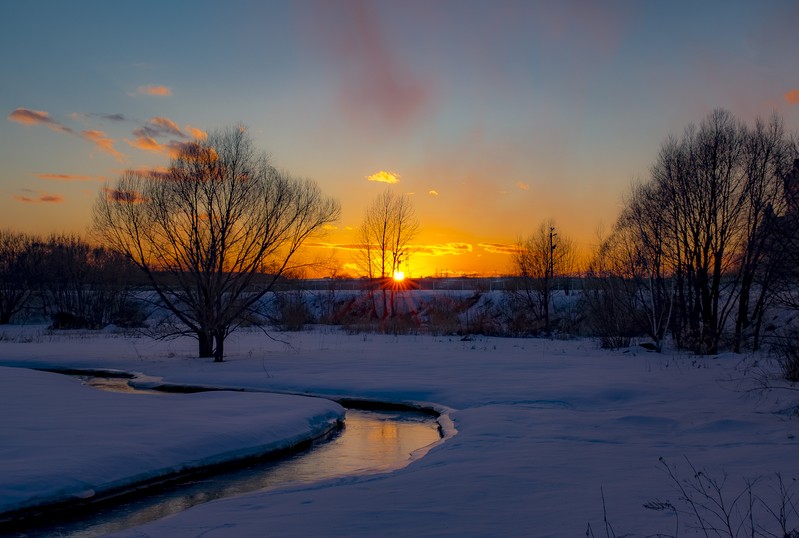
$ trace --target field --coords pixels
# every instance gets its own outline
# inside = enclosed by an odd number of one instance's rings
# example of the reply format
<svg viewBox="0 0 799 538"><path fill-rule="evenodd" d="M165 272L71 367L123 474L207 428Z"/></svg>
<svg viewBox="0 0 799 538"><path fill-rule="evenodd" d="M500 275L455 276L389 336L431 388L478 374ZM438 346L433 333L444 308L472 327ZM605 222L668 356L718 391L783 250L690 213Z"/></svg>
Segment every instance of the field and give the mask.
<svg viewBox="0 0 799 538"><path fill-rule="evenodd" d="M225 363L194 358L196 343L188 339L161 341L118 332L51 332L41 327L6 328L0 347L0 366L110 368L161 377L168 382L330 397L351 397L429 406L441 411L447 438L409 466L390 473L349 477L306 486L290 487L202 505L167 519L117 534L130 537L185 536L567 536L606 535L605 516L616 535L692 535L700 522L687 499L708 501L686 494L697 479L691 465L718 483L725 509L748 526L749 491L753 492L753 521L778 536L781 522L769 512L796 492L779 493L780 482L789 487L799 475L796 453L799 422L793 415L796 394L785 387L764 390L762 384L781 385L766 356L726 354L702 357L679 353L654 354L635 347L622 351L600 350L595 341L413 335L350 334L330 327L266 334L256 329L232 334ZM297 398L291 419L282 412L269 413L256 399L266 395L230 394L210 402L191 394L143 405L144 396L101 393L47 374L3 367L2 413L2 473L39 466L43 452L63 445L65 459L103 461L108 469L133 475L150 472L145 459L116 458L103 448L106 439L124 433L132 439L172 439L197 434L180 454L188 460L207 457L214 444L203 442L202 435L216 436L217 449L229 452L250 435L270 430L270 443L280 440L270 421L293 432L337 412L316 399ZM111 405L126 418L99 431L92 427L97 416ZM50 481L69 482L73 462L51 470ZM25 422L28 415L48 432L44 443ZM785 524L790 531L799 524L791 504ZM47 414L68 405L74 406L69 413ZM703 520L716 524L711 513L699 511ZM159 442L149 448L158 454Z"/></svg>

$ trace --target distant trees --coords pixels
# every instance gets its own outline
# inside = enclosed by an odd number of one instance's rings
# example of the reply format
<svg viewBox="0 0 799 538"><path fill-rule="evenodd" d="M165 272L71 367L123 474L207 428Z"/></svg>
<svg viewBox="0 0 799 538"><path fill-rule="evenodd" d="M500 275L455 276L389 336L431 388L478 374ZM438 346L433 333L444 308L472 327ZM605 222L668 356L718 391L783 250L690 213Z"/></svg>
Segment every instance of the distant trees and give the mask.
<svg viewBox="0 0 799 538"><path fill-rule="evenodd" d="M160 301L178 320L184 332L198 339L199 356L223 360L225 338L248 317L249 312L289 268L303 242L326 224L338 219L339 206L336 201L323 195L317 184L310 180L296 178L271 166L265 154L256 150L249 134L242 128L236 127L210 135L206 141L189 143L173 160L166 175L157 177L130 171L122 175L113 188L106 187L97 199L94 209L93 230L104 243L124 256L145 273Z"/></svg>
<svg viewBox="0 0 799 538"><path fill-rule="evenodd" d="M358 239L361 246L360 264L368 279L382 279L383 301L382 316L389 316L389 304L385 283L399 271L402 263L408 261L411 249L411 242L418 232L419 223L409 196L405 194L396 194L387 189L377 197L366 209L362 223L358 231Z"/></svg>
<svg viewBox="0 0 799 538"><path fill-rule="evenodd" d="M554 221L550 219L541 223L536 231L525 238L518 238L512 260L514 274L518 277L519 284L518 289L514 294L541 325L546 334L551 333L552 300L557 281L570 274L575 268L575 250L571 239L557 231Z"/></svg>
<svg viewBox="0 0 799 538"><path fill-rule="evenodd" d="M13 231L9 229L0 230L0 324L8 324L15 315L22 311L32 293L31 276L30 255L33 238L25 234Z"/></svg>
<svg viewBox="0 0 799 538"><path fill-rule="evenodd" d="M126 325L140 323L131 295L132 266L121 256L105 248L91 244L77 235L54 234L44 238L6 230L0 232L0 323L9 323L13 317L25 310L28 314L50 318L53 328L96 328L109 324Z"/></svg>
<svg viewBox="0 0 799 538"><path fill-rule="evenodd" d="M88 243L85 239L73 234L53 234L42 241L34 242L30 257L36 268L32 273L43 314L52 320L52 328L99 328L112 323L120 326L141 324L144 315L137 311L131 287L135 277L133 266L122 256L106 248Z"/></svg>

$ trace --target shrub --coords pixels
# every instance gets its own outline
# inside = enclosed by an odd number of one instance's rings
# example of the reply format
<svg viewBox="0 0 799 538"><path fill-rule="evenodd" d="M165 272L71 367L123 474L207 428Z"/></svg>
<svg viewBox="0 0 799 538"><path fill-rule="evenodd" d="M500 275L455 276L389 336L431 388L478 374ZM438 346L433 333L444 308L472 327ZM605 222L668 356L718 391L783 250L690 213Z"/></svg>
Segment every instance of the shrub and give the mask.
<svg viewBox="0 0 799 538"><path fill-rule="evenodd" d="M420 309L425 319L428 330L431 334L437 336L458 334L461 329L461 325L458 312L458 305L455 299L449 296L436 296L422 304Z"/></svg>
<svg viewBox="0 0 799 538"><path fill-rule="evenodd" d="M300 290L285 292L276 294L276 301L278 312L278 323L282 330L289 331L299 331L303 330L306 324L312 322L312 316L307 305L304 293Z"/></svg>
<svg viewBox="0 0 799 538"><path fill-rule="evenodd" d="M799 381L799 331L795 328L791 328L786 330L776 338L771 348L772 352L775 356L783 377L787 380L793 382Z"/></svg>

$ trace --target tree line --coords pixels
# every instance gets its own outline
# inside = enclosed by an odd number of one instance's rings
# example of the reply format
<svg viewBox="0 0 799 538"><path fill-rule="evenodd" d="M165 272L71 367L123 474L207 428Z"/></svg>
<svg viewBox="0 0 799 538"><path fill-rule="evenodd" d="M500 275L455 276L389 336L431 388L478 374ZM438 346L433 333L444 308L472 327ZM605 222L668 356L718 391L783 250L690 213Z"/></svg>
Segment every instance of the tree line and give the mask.
<svg viewBox="0 0 799 538"><path fill-rule="evenodd" d="M761 345L767 312L771 306L794 308L790 301L797 282L799 203L799 153L796 135L790 136L777 116L748 125L736 119L728 110L716 109L696 125L689 125L680 136L670 136L662 145L647 179L632 186L612 232L601 242L587 273L595 279L596 294L602 299L602 319L629 333L645 333L659 349L666 335L671 335L678 346L701 354L712 354L727 346L739 353L747 340L755 350Z"/></svg>
<svg viewBox="0 0 799 538"><path fill-rule="evenodd" d="M534 232L517 240L511 262L515 288L505 293L503 320L511 335L582 331L598 337L612 348L629 342L632 337L646 335L657 350L669 336L679 347L707 355L727 346L735 351L762 346L769 312L796 310L799 245L799 151L796 136L787 132L778 116L748 125L721 108L662 144L647 179L636 182L627 193L617 223L600 241L586 267L579 268L573 242L550 220L543 220ZM131 294L132 285L150 291L150 301L171 313L173 332L197 338L199 356L223 360L225 338L240 325L265 322L261 302L285 277L303 266L296 255L303 242L339 217L339 203L323 194L315 182L276 169L242 127L233 127L185 146L163 174L126 172L99 193L93 212L92 243L75 236L36 237L10 231L0 232L0 324L27 312L52 318L54 326L87 327L141 323L144 315ZM343 306L383 330L391 330L401 312L395 303L396 284L391 277L408 263L420 225L409 197L387 190L367 206L358 232L360 272L366 277L365 301ZM555 295L572 293L570 319L565 324ZM469 305L430 310L439 318L478 305L476 298Z"/></svg>
<svg viewBox="0 0 799 538"><path fill-rule="evenodd" d="M80 236L66 234L43 237L7 230L0 230L0 324L10 323L13 318L49 318L55 328L100 328L109 324L128 326L140 325L144 320L144 312L132 297L132 290L141 280L134 267L120 254L106 247L93 245Z"/></svg>

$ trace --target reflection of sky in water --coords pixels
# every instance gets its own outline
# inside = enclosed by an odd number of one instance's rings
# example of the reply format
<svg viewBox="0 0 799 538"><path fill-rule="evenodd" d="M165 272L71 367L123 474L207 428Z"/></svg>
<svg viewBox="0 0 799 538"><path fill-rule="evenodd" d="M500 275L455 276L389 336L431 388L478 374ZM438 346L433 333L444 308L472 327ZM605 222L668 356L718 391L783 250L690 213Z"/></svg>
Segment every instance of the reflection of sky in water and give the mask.
<svg viewBox="0 0 799 538"><path fill-rule="evenodd" d="M347 410L344 431L333 439L310 450L283 461L250 465L246 468L216 477L202 477L183 485L166 488L143 499L126 502L116 507L102 510L97 514L82 521L59 524L51 523L46 529L26 530L25 536L32 537L56 536L85 538L99 536L146 523L212 500L292 483L313 482L344 475L382 471L400 468L409 462L411 453L440 439L437 421L431 417L399 412L375 412Z"/></svg>

